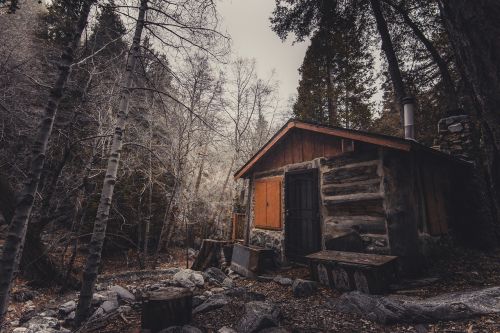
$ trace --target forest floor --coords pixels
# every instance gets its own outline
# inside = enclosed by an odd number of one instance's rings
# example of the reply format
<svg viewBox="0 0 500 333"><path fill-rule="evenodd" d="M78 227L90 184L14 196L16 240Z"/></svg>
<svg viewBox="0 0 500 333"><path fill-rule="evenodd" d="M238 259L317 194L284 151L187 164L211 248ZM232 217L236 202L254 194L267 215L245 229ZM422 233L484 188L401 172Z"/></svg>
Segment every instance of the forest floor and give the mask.
<svg viewBox="0 0 500 333"><path fill-rule="evenodd" d="M237 278L233 280L237 287L242 287L278 305L282 312L281 326L289 331L296 332L415 332L420 333L429 332L468 333L477 332L500 333L500 314L482 316L459 321L452 321L413 325L381 325L354 315L337 312L331 307L331 302L339 297L341 293L321 287L318 292L307 298L294 298L291 286L284 286L272 281L260 281L249 279ZM500 250L488 253L456 249L443 254L430 265L423 277L434 277L438 279L430 284L412 289L398 290L395 294L421 298L430 297L450 292L475 290L486 287L500 286ZM70 292L63 295L58 294L56 289L38 289L34 290L26 285L26 281L18 280L13 294L32 289L36 297L27 302L13 301L8 316L9 321L18 320L28 309L40 311L50 308L56 309L59 304L75 296ZM243 313L245 300L234 296L228 305L208 312L194 315L192 325L206 332L215 332L223 326L234 327ZM103 279L122 286L135 293L146 285L153 285L167 278L161 275L151 276L138 279L132 274L117 274L115 273L130 270L122 265L122 259L108 259L103 266L107 268L102 273ZM99 329L95 332L114 332L133 333L140 332L140 307L134 307L124 316L117 317ZM303 267L294 267L290 269L273 272L271 274L294 278L309 278L309 271ZM174 250L170 262L161 264L159 268L176 267L186 267L184 250ZM196 289L195 294L200 295L217 287L206 282L203 287Z"/></svg>

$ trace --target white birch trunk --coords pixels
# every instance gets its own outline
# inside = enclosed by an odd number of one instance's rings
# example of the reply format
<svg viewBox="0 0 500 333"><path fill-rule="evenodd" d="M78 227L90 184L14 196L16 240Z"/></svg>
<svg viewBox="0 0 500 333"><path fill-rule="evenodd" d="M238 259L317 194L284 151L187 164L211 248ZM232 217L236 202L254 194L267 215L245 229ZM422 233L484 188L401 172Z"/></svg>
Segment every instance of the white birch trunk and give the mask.
<svg viewBox="0 0 500 333"><path fill-rule="evenodd" d="M86 262L78 305L76 313L76 324L79 324L88 317L93 293L98 273L106 230L117 174L122 149L126 120L128 115L130 98L133 82L135 65L140 54L139 51L145 16L147 9L148 0L141 0L131 49L127 61L120 99L117 121L110 150L106 172L102 188L100 202L97 211L92 237L89 246L89 254Z"/></svg>

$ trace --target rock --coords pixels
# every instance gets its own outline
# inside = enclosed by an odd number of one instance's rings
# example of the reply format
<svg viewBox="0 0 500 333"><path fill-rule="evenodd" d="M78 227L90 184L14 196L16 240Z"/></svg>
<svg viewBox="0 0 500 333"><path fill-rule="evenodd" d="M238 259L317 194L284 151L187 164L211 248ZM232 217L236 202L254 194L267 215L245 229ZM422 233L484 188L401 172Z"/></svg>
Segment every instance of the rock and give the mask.
<svg viewBox="0 0 500 333"><path fill-rule="evenodd" d="M247 291L245 287L237 287L227 290L224 291L224 294L230 297L241 297L245 295Z"/></svg>
<svg viewBox="0 0 500 333"><path fill-rule="evenodd" d="M212 288L210 291L212 294L222 293L226 290L223 288Z"/></svg>
<svg viewBox="0 0 500 333"><path fill-rule="evenodd" d="M458 123L448 126L448 130L452 133L455 133L463 131L463 125L461 123Z"/></svg>
<svg viewBox="0 0 500 333"><path fill-rule="evenodd" d="M59 306L59 313L62 315L66 315L75 310L76 308L76 302L73 300L71 300Z"/></svg>
<svg viewBox="0 0 500 333"><path fill-rule="evenodd" d="M257 301L253 301L245 304L245 312L243 316L240 320L237 327L236 331L243 333L251 333L258 332L264 329L271 327L275 327L279 325L280 310L275 304L266 302Z"/></svg>
<svg viewBox="0 0 500 333"><path fill-rule="evenodd" d="M17 320L12 320L11 322L10 320L10 324L12 327L16 327L20 325L19 321Z"/></svg>
<svg viewBox="0 0 500 333"><path fill-rule="evenodd" d="M225 326L224 326L217 331L219 333L237 333L237 331L229 327Z"/></svg>
<svg viewBox="0 0 500 333"><path fill-rule="evenodd" d="M203 303L207 298L206 296L200 295L198 296L194 296L192 300L192 307L195 308Z"/></svg>
<svg viewBox="0 0 500 333"><path fill-rule="evenodd" d="M204 285L204 279L202 275L198 272L194 271L190 269L184 269L174 274L173 279L177 284L183 287L193 289L197 286L200 287Z"/></svg>
<svg viewBox="0 0 500 333"><path fill-rule="evenodd" d="M39 316L46 317L57 317L58 312L50 309L44 311L40 313L39 312Z"/></svg>
<svg viewBox="0 0 500 333"><path fill-rule="evenodd" d="M201 333L203 332L199 329L193 326L187 325L183 325L185 326L173 326L166 329L164 329L158 332L159 333Z"/></svg>
<svg viewBox="0 0 500 333"><path fill-rule="evenodd" d="M272 280L275 282L281 285L286 286L292 285L293 282L292 279L284 277L278 275Z"/></svg>
<svg viewBox="0 0 500 333"><path fill-rule="evenodd" d="M209 298L204 302L200 305L195 308L192 313L194 314L206 312L222 307L228 304L230 300L229 299L226 295L222 294L215 294Z"/></svg>
<svg viewBox="0 0 500 333"><path fill-rule="evenodd" d="M76 313L77 312L73 311L67 315L65 319L66 322L70 322L74 320L76 315Z"/></svg>
<svg viewBox="0 0 500 333"><path fill-rule="evenodd" d="M92 299L92 305L96 306L102 304L107 298L107 297L103 295L98 293L94 293Z"/></svg>
<svg viewBox="0 0 500 333"><path fill-rule="evenodd" d="M55 328L59 326L59 321L55 318L51 317L47 317L35 316L27 322L24 326L31 330L35 332L41 332L39 331Z"/></svg>
<svg viewBox="0 0 500 333"><path fill-rule="evenodd" d="M118 301L111 299L109 299L105 301L99 306L105 311L103 312L107 313L111 312L115 310L119 307Z"/></svg>
<svg viewBox="0 0 500 333"><path fill-rule="evenodd" d="M132 311L132 307L127 305L123 305L119 307L118 310L119 313L124 313L124 314L128 313Z"/></svg>
<svg viewBox="0 0 500 333"><path fill-rule="evenodd" d="M124 301L127 302L134 302L135 300L135 296L126 289L118 285L115 285L110 287L110 291L116 292L119 299Z"/></svg>
<svg viewBox="0 0 500 333"><path fill-rule="evenodd" d="M92 314L90 318L93 319L101 317L105 312L103 308L102 307L98 307L100 308L97 308L95 312Z"/></svg>
<svg viewBox="0 0 500 333"><path fill-rule="evenodd" d="M313 281L300 279L296 279L293 283L292 288L294 297L307 297L312 295L317 289L317 282Z"/></svg>
<svg viewBox="0 0 500 333"><path fill-rule="evenodd" d="M205 270L206 275L208 276L210 280L208 281L213 282L220 284L224 283L223 282L227 277L227 276L221 269L214 267L210 267Z"/></svg>
<svg viewBox="0 0 500 333"><path fill-rule="evenodd" d="M36 315L36 311L34 310L28 310L30 311L26 311L22 312L22 313L19 319L19 322L22 324L30 320Z"/></svg>
<svg viewBox="0 0 500 333"><path fill-rule="evenodd" d="M28 333L28 328L22 327L16 327L18 328L14 328L12 331L12 333Z"/></svg>
<svg viewBox="0 0 500 333"><path fill-rule="evenodd" d="M222 286L225 288L234 288L235 285L234 281L230 278L225 278L223 282L222 281Z"/></svg>
<svg viewBox="0 0 500 333"><path fill-rule="evenodd" d="M383 324L404 323L428 323L440 321L449 321L466 319L470 317L495 313L500 313L500 304L498 300L500 297L500 287L494 287L470 292L460 292L445 294L431 298L423 299L410 298L398 299L391 297L364 294L359 292L355 292L345 293L332 304L335 310L347 313L354 313L363 317L369 320L378 322Z"/></svg>

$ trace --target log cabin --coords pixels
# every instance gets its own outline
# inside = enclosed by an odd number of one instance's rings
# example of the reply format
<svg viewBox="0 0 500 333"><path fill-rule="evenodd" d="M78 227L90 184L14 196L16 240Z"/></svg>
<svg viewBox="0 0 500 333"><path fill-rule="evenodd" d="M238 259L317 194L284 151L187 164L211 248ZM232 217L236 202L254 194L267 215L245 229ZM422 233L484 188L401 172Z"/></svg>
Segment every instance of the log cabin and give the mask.
<svg viewBox="0 0 500 333"><path fill-rule="evenodd" d="M399 257L401 270L410 273L419 269L421 262L433 244L446 237L454 230L461 230L470 214L467 210L467 196L464 192L464 183L471 171L471 163L461 158L423 145L413 140L349 129L322 125L295 120L290 120L234 174L235 179L245 179L247 188L246 241L250 244L274 249L278 262L303 261L306 255L323 250L332 250L391 255Z"/></svg>

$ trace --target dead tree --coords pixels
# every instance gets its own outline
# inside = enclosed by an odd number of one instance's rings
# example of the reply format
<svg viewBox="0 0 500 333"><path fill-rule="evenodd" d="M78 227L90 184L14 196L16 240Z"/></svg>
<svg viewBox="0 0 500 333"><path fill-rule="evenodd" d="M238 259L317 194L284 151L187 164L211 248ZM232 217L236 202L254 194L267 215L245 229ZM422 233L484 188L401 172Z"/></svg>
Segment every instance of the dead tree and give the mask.
<svg viewBox="0 0 500 333"><path fill-rule="evenodd" d="M63 95L63 91L71 71L74 53L78 46L82 32L86 25L88 16L93 2L92 0L86 0L83 4L78 22L76 24L70 43L63 52L59 67L59 75L50 93L43 117L38 127L36 138L32 147L29 173L23 188L20 194L14 215L10 224L7 237L0 262L0 322L2 322L8 306L9 298L9 293L14 274L18 267L26 234L28 224L40 178L43 169L48 143L52 130L58 107Z"/></svg>

